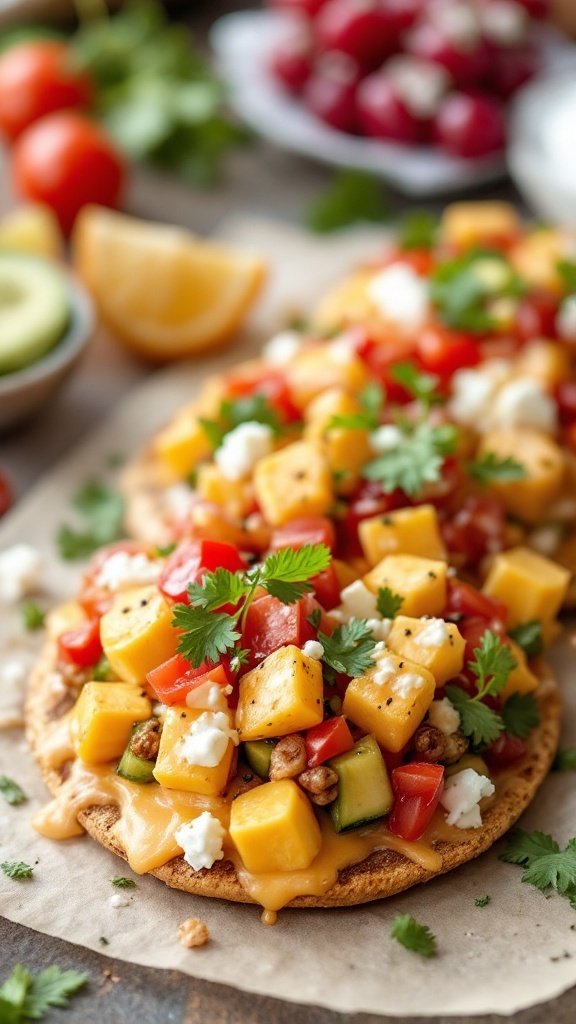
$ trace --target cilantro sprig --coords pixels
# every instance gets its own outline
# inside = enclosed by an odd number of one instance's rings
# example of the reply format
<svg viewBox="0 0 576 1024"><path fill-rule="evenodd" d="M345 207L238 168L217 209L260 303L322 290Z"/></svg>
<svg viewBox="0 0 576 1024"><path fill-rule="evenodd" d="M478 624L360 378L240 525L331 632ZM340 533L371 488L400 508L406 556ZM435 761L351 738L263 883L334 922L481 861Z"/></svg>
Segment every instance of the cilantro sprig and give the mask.
<svg viewBox="0 0 576 1024"><path fill-rule="evenodd" d="M0 870L8 877L15 880L27 880L33 878L33 867L22 861L5 861L0 864Z"/></svg>
<svg viewBox="0 0 576 1024"><path fill-rule="evenodd" d="M468 469L474 480L483 485L487 485L494 482L511 482L526 478L526 467L511 456L503 458L492 452L488 452L480 458L472 461L468 465Z"/></svg>
<svg viewBox="0 0 576 1024"><path fill-rule="evenodd" d="M404 601L404 598L387 587L383 587L378 589L377 600L377 609L382 618L393 619L399 612Z"/></svg>
<svg viewBox="0 0 576 1024"><path fill-rule="evenodd" d="M392 379L403 386L411 397L420 402L427 411L432 405L439 404L442 400L437 390L440 378L433 374L420 371L414 363L408 361L395 364L391 370Z"/></svg>
<svg viewBox="0 0 576 1024"><path fill-rule="evenodd" d="M121 535L124 512L124 502L120 495L106 484L97 480L91 480L81 487L72 500L72 504L85 520L85 529L78 530L65 524L60 527L57 536L57 546L61 557L66 560L75 560L87 557L100 547L118 540Z"/></svg>
<svg viewBox="0 0 576 1024"><path fill-rule="evenodd" d="M87 981L87 974L73 970L62 971L58 966L53 965L34 975L21 964L17 964L10 975L0 988L0 1020L9 1024L19 1024L31 1020L41 1020L51 1007L67 1007L71 996L81 989Z"/></svg>
<svg viewBox="0 0 576 1024"><path fill-rule="evenodd" d="M324 649L323 659L326 681L331 685L334 681L335 674L345 674L354 678L362 675L370 669L374 664L372 656L375 645L374 637L371 629L366 620L362 619L353 619L337 627L330 636L319 631L318 640Z"/></svg>
<svg viewBox="0 0 576 1024"><path fill-rule="evenodd" d="M439 481L445 458L455 451L457 443L457 430L452 424L432 426L424 421L414 426L406 423L399 425L405 437L398 446L382 453L364 468L363 475L370 480L378 481L387 494L399 488L412 497L419 495L427 483L435 483Z"/></svg>
<svg viewBox="0 0 576 1024"><path fill-rule="evenodd" d="M275 436L279 436L282 432L282 425L276 411L270 404L264 394L256 393L250 396L223 400L216 419L200 418L201 425L212 447L216 449L220 447L225 436L241 424L249 422L257 422L269 427Z"/></svg>
<svg viewBox="0 0 576 1024"><path fill-rule="evenodd" d="M382 387L376 382L371 382L358 394L358 400L361 408L358 412L347 414L337 414L332 416L327 425L328 430L335 428L362 429L373 431L378 428L380 421L380 416L385 400L385 393Z"/></svg>
<svg viewBox="0 0 576 1024"><path fill-rule="evenodd" d="M486 696L498 696L505 687L509 677L517 663L509 647L505 645L495 633L486 630L481 639L480 646L474 649L474 659L468 663L468 667L475 679L476 693L472 698L458 687L453 685L446 688L447 696L460 714L462 730L466 736L470 737L474 746L485 746L496 740L506 726L502 716L482 702Z"/></svg>
<svg viewBox="0 0 576 1024"><path fill-rule="evenodd" d="M122 889L135 889L137 886L136 882L132 879L124 876L119 876L111 879L111 884L117 888Z"/></svg>
<svg viewBox="0 0 576 1024"><path fill-rule="evenodd" d="M515 828L508 837L508 846L500 858L505 862L519 865L525 868L522 877L522 881L532 885L544 892L553 891L568 899L571 905L576 909L576 838L570 839L564 849L548 834L539 831L529 832Z"/></svg>
<svg viewBox="0 0 576 1024"><path fill-rule="evenodd" d="M508 630L508 634L518 645L524 652L528 658L533 658L537 657L542 653L544 646L542 623L540 620L529 620Z"/></svg>
<svg viewBox="0 0 576 1024"><path fill-rule="evenodd" d="M394 918L390 935L407 949L427 958L437 955L437 940L429 927L418 922L415 918L408 914L400 914Z"/></svg>
<svg viewBox="0 0 576 1024"><path fill-rule="evenodd" d="M262 588L285 604L293 604L313 589L312 579L327 568L330 561L330 551L324 544L306 545L299 549L285 548L271 554L261 564L233 573L221 568L206 574L202 583L191 583L188 588L189 604L179 603L174 606L173 625L182 631L178 646L180 653L196 667L207 661L217 661L221 655L233 650L235 657L240 657L242 652L236 649L248 611L258 589ZM228 605L236 606L232 612L219 610Z"/></svg>
<svg viewBox="0 0 576 1024"><path fill-rule="evenodd" d="M486 249L474 249L461 256L443 262L435 270L431 279L431 297L443 321L451 328L482 334L494 328L495 318L491 308L493 301L504 297L521 295L523 288L522 281L499 251Z"/></svg>

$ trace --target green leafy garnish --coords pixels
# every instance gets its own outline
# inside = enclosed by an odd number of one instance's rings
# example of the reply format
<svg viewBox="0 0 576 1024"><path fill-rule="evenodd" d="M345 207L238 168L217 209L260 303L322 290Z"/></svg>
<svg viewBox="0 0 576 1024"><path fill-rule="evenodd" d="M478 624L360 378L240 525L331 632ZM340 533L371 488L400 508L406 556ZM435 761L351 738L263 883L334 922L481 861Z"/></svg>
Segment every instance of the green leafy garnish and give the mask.
<svg viewBox="0 0 576 1024"><path fill-rule="evenodd" d="M502 710L502 715L505 731L511 735L524 740L540 722L540 713L537 701L531 693L513 693L504 704Z"/></svg>
<svg viewBox="0 0 576 1024"><path fill-rule="evenodd" d="M463 690L456 686L448 686L445 692L461 716L461 728L465 735L470 737L474 746L488 745L498 737L505 727L503 718L481 701L488 696L496 696L502 692L508 680L510 674L517 664L509 647L503 644L499 637L487 629L482 636L480 646L474 649L474 660L468 663L468 668L475 677L476 694L470 698Z"/></svg>
<svg viewBox="0 0 576 1024"><path fill-rule="evenodd" d="M7 861L0 863L0 868L6 876L12 879L19 880L31 879L33 876L33 867L22 861Z"/></svg>
<svg viewBox="0 0 576 1024"><path fill-rule="evenodd" d="M523 288L522 282L499 251L476 249L443 263L436 268L431 279L431 296L444 322L452 328L482 334L492 329L496 323L490 304L503 297L521 295Z"/></svg>
<svg viewBox="0 0 576 1024"><path fill-rule="evenodd" d="M571 748L566 748L558 750L553 766L553 770L559 772L576 771L576 747Z"/></svg>
<svg viewBox="0 0 576 1024"><path fill-rule="evenodd" d="M177 547L177 543L175 541L169 543L165 545L159 545L154 548L153 552L153 556L160 558L165 558L172 554Z"/></svg>
<svg viewBox="0 0 576 1024"><path fill-rule="evenodd" d="M66 560L75 560L85 558L100 547L114 542L120 537L124 512L124 504L120 495L107 485L95 479L86 483L76 494L73 499L73 505L83 516L86 521L86 528L80 531L65 525L60 527L57 537L57 544L61 557Z"/></svg>
<svg viewBox="0 0 576 1024"><path fill-rule="evenodd" d="M314 629L318 630L322 619L322 610L318 607L319 608L314 608L308 616L307 620Z"/></svg>
<svg viewBox="0 0 576 1024"><path fill-rule="evenodd" d="M420 402L427 409L432 405L442 401L437 391L439 379L436 375L420 371L414 363L408 361L395 364L391 370L391 375L394 380L402 385L412 398Z"/></svg>
<svg viewBox="0 0 576 1024"><path fill-rule="evenodd" d="M43 627L45 620L45 614L35 601L30 600L25 602L21 605L21 611L24 628L28 631L36 631Z"/></svg>
<svg viewBox="0 0 576 1024"><path fill-rule="evenodd" d="M385 394L381 386L375 382L371 382L359 393L358 398L361 408L358 412L345 415L334 415L327 424L327 429L335 428L362 429L373 431L379 426L381 410L384 404Z"/></svg>
<svg viewBox="0 0 576 1024"><path fill-rule="evenodd" d="M463 690L456 686L446 686L446 694L460 715L461 721L461 728L464 734L470 738L475 747L485 746L496 740L503 730L504 726L501 716L484 704L476 702L476 698L470 698Z"/></svg>
<svg viewBox="0 0 576 1024"><path fill-rule="evenodd" d="M435 245L438 229L438 219L431 212L424 210L411 210L399 223L398 241L402 249L406 250L419 249L431 249Z"/></svg>
<svg viewBox="0 0 576 1024"><path fill-rule="evenodd" d="M248 663L250 656L250 649L240 648L236 647L230 659L230 664L232 671L237 672Z"/></svg>
<svg viewBox="0 0 576 1024"><path fill-rule="evenodd" d="M568 260L559 260L556 266L557 271L561 278L567 293L572 293L576 292L576 263Z"/></svg>
<svg viewBox="0 0 576 1024"><path fill-rule="evenodd" d="M544 648L542 625L541 620L530 620L508 630L508 634L518 645L524 652L528 658L534 658L540 655Z"/></svg>
<svg viewBox="0 0 576 1024"><path fill-rule="evenodd" d="M457 430L453 425L447 424L434 427L424 422L413 427L407 424L401 426L404 436L402 442L398 447L382 453L364 468L363 474L367 479L378 481L385 492L389 493L399 488L412 497L419 495L427 483L435 483L439 481L446 456L454 452L457 442Z"/></svg>
<svg viewBox="0 0 576 1024"><path fill-rule="evenodd" d="M478 482L484 485L494 482L508 482L523 479L527 476L525 466L511 456L501 458L492 452L487 452L484 456L469 463L468 468L471 476Z"/></svg>
<svg viewBox="0 0 576 1024"><path fill-rule="evenodd" d="M27 796L18 784L8 776L0 775L0 793L9 805L16 806L22 804L27 800Z"/></svg>
<svg viewBox="0 0 576 1024"><path fill-rule="evenodd" d="M92 671L92 675L91 678L95 681L108 681L114 678L114 674L110 664L106 656L102 655Z"/></svg>
<svg viewBox="0 0 576 1024"><path fill-rule="evenodd" d="M335 176L330 186L309 208L306 215L306 225L317 233L328 233L358 222L386 222L389 217L389 207L383 197L382 183L366 173L354 170L346 170Z"/></svg>
<svg viewBox="0 0 576 1024"><path fill-rule="evenodd" d="M101 946L108 946L110 943L108 939L104 936L100 936L98 940Z"/></svg>
<svg viewBox="0 0 576 1024"><path fill-rule="evenodd" d="M218 661L220 656L233 649L241 636L241 629L257 589L262 588L283 603L292 604L313 589L312 579L327 568L331 558L329 549L324 544L306 545L299 549L285 548L271 554L261 564L233 573L221 568L206 574L202 583L191 583L188 588L189 604L179 603L174 606L173 626L182 630L177 650L196 667L206 661ZM237 606L233 613L216 611L225 605Z"/></svg>
<svg viewBox="0 0 576 1024"><path fill-rule="evenodd" d="M200 423L212 446L215 450L220 447L225 436L241 424L249 422L256 422L269 426L276 437L282 433L282 426L276 412L263 394L257 393L248 397L222 401L217 419L213 420L200 417Z"/></svg>
<svg viewBox="0 0 576 1024"><path fill-rule="evenodd" d="M382 618L393 619L399 612L404 600L402 596L393 592L389 587L379 588L377 598L377 609Z"/></svg>
<svg viewBox="0 0 576 1024"><path fill-rule="evenodd" d="M21 1024L25 1021L42 1019L50 1007L67 1007L71 996L77 992L86 982L87 974L73 970L63 971L55 965L49 967L34 975L18 963L12 973L0 988L0 1018L4 1024Z"/></svg>
<svg viewBox="0 0 576 1024"><path fill-rule="evenodd" d="M408 950L413 951L425 957L434 957L437 953L437 941L429 927L418 922L410 914L400 914L394 918L391 930L391 937L395 939Z"/></svg>
<svg viewBox="0 0 576 1024"><path fill-rule="evenodd" d="M552 890L569 899L572 905L576 906L576 838L571 838L563 851L550 835L537 831L530 833L520 829L513 829L508 838L508 846L500 858L506 862L524 866L522 881L533 885L544 892Z"/></svg>
<svg viewBox="0 0 576 1024"><path fill-rule="evenodd" d="M374 636L366 620L360 619L353 619L341 625L329 636L321 632L318 633L318 640L324 649L323 661L328 670L325 677L329 683L333 682L334 674L345 674L354 678L362 675L375 665L372 656L375 646Z"/></svg>
<svg viewBox="0 0 576 1024"><path fill-rule="evenodd" d="M122 876L111 878L111 884L116 887L122 889L133 889L137 887L136 883L133 879Z"/></svg>
<svg viewBox="0 0 576 1024"><path fill-rule="evenodd" d="M476 898L475 901L475 907L483 908L490 904L491 900L490 894L485 896Z"/></svg>

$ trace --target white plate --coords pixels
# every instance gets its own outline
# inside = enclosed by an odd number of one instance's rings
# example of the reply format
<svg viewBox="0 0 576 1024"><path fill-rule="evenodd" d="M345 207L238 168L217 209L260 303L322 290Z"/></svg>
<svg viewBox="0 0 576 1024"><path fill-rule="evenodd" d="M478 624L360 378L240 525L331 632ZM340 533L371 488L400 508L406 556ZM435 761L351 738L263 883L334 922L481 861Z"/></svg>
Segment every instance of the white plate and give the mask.
<svg viewBox="0 0 576 1024"><path fill-rule="evenodd" d="M417 148L347 135L322 124L276 82L268 69L269 54L289 28L285 15L271 11L245 11L228 15L218 20L212 28L211 40L220 73L229 86L231 103L240 117L258 133L284 148L337 166L361 169L386 179L404 192L415 197L426 197L471 188L501 179L506 171L504 156L500 155L474 160L455 159L436 147ZM545 46L545 64L556 63L567 44L555 35Z"/></svg>

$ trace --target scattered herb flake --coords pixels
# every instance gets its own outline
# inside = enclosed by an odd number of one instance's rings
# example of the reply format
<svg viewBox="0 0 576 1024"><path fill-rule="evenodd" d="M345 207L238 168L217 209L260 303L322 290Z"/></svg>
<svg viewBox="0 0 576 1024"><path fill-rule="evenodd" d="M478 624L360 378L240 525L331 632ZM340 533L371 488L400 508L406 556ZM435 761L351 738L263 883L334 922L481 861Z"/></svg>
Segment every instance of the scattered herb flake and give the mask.
<svg viewBox="0 0 576 1024"><path fill-rule="evenodd" d="M408 361L395 364L391 370L391 377L404 388L412 398L420 402L427 408L442 401L437 391L439 379L436 375L420 371L414 363Z"/></svg>
<svg viewBox="0 0 576 1024"><path fill-rule="evenodd" d="M0 1003L1 1019L4 1024L22 1024L26 1021L42 1019L50 1007L67 1007L71 996L75 993L86 983L87 975L73 970L64 971L54 965L34 975L21 965L17 963L11 975L0 988Z"/></svg>
<svg viewBox="0 0 576 1024"><path fill-rule="evenodd" d="M5 861L0 864L0 868L6 876L12 879L19 880L31 879L33 876L33 867L22 861Z"/></svg>
<svg viewBox="0 0 576 1024"><path fill-rule="evenodd" d="M524 479L527 475L525 466L511 456L503 458L492 452L488 452L480 458L469 463L468 468L471 475L477 482L485 485L495 482L509 482Z"/></svg>
<svg viewBox="0 0 576 1024"><path fill-rule="evenodd" d="M576 771L576 747L559 749L558 751L553 766L553 771L561 772Z"/></svg>
<svg viewBox="0 0 576 1024"><path fill-rule="evenodd" d="M102 655L92 671L92 679L95 681L108 681L114 677L111 666L106 656Z"/></svg>
<svg viewBox="0 0 576 1024"><path fill-rule="evenodd" d="M110 943L108 939L104 936L100 936L98 940L101 946L108 946Z"/></svg>
<svg viewBox="0 0 576 1024"><path fill-rule="evenodd" d="M45 614L35 601L30 600L25 602L21 605L21 612L24 628L28 631L36 631L43 627L45 620Z"/></svg>
<svg viewBox="0 0 576 1024"><path fill-rule="evenodd" d="M116 887L120 889L133 889L137 887L136 883L133 879L122 876L111 878L111 884Z"/></svg>
<svg viewBox="0 0 576 1024"><path fill-rule="evenodd" d="M475 906L481 908L485 907L491 903L491 895L484 895L486 896L475 898Z"/></svg>
<svg viewBox="0 0 576 1024"><path fill-rule="evenodd" d="M434 957L437 953L437 941L429 927L418 922L410 914L400 914L395 917L391 929L391 936L407 949L425 957Z"/></svg>
<svg viewBox="0 0 576 1024"><path fill-rule="evenodd" d="M403 603L404 599L401 595L395 593L388 587L379 588L377 598L377 609L382 618L393 619L399 612Z"/></svg>
<svg viewBox="0 0 576 1024"><path fill-rule="evenodd" d="M541 620L530 620L508 630L508 634L518 645L524 652L528 658L533 658L538 656L543 652L544 648L542 625Z"/></svg>
<svg viewBox="0 0 576 1024"><path fill-rule="evenodd" d="M0 775L0 793L9 805L16 806L22 804L28 799L22 788L13 780L6 775Z"/></svg>
<svg viewBox="0 0 576 1024"><path fill-rule="evenodd" d="M379 426L381 412L385 399L385 394L383 388L375 382L370 382L357 397L361 407L358 412L348 414L334 415L327 424L327 429L335 428L358 429L373 431Z"/></svg>
<svg viewBox="0 0 576 1024"><path fill-rule="evenodd" d="M438 219L430 212L426 210L412 210L401 220L398 226L398 242L403 250L423 249L431 249L435 245L438 228Z"/></svg>
<svg viewBox="0 0 576 1024"><path fill-rule="evenodd" d="M117 541L121 534L124 511L124 504L120 495L107 485L96 480L88 481L73 497L73 506L82 514L86 521L86 528L80 531L65 524L58 530L57 543L60 556L66 560L75 560L87 557L98 548Z"/></svg>
<svg viewBox="0 0 576 1024"><path fill-rule="evenodd" d="M468 663L468 668L475 677L476 695L471 697L458 687L453 685L446 688L447 695L461 716L461 728L465 735L470 737L474 746L485 746L496 740L505 727L503 717L481 702L485 696L497 696L504 688L511 672L517 664L509 647L503 644L498 636L487 629L481 639L480 646L474 649L474 660ZM516 719L523 717L516 707ZM529 712L524 707L524 720ZM513 719L514 707L509 717Z"/></svg>

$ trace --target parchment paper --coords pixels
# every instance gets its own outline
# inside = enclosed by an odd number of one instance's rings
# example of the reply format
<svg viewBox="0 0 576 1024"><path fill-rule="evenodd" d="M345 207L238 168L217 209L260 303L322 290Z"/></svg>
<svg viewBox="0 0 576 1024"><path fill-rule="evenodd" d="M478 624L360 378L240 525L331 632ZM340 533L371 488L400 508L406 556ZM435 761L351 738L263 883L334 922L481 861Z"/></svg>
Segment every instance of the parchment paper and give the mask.
<svg viewBox="0 0 576 1024"><path fill-rule="evenodd" d="M340 910L283 911L273 930L261 925L257 908L204 900L172 891L151 877L137 878L137 889L128 891L129 905L116 909L111 906L111 877L132 874L125 864L86 837L59 843L44 840L30 827L30 818L47 797L20 730L0 731L0 772L17 779L30 799L17 809L0 802L0 860L19 859L35 865L34 880L18 883L0 874L0 909L7 918L96 950L102 950L101 937L107 939L106 953L127 961L179 970L197 977L288 1000L321 1004L337 1011L427 1015L509 1013L556 996L576 982L576 915L565 899L545 896L520 881L521 869L498 862L502 842L477 861L431 883L381 903ZM0 527L0 549L19 540L31 541L44 553L44 592L39 599L46 604L72 594L81 568L63 565L55 556L53 542L58 524L70 517L68 498L89 473L101 473L111 452L134 449L189 394L200 376L247 354L256 345L257 331L233 351L183 370L182 365L156 375L48 476ZM229 225L226 234L242 239L269 255L276 273L258 319L259 330L273 330L272 310L311 301L330 279L381 243L375 235L317 242L283 226L249 220ZM576 776L567 774L551 775L521 824L550 832L563 844L576 830ZM431 926L438 939L439 957L428 962L403 949L389 937L391 919L402 911ZM554 650L553 663L562 680L566 704L565 743L576 744L576 689L573 679L574 654L566 640ZM0 616L0 662L31 647L30 637L23 637L18 614L2 612ZM177 924L192 915L207 923L214 941L202 950L187 951L177 943ZM490 905L477 909L474 900L489 894ZM2 950L0 961L8 963L9 951ZM11 707L16 708L20 694L14 694ZM10 704L3 694L4 711Z"/></svg>

